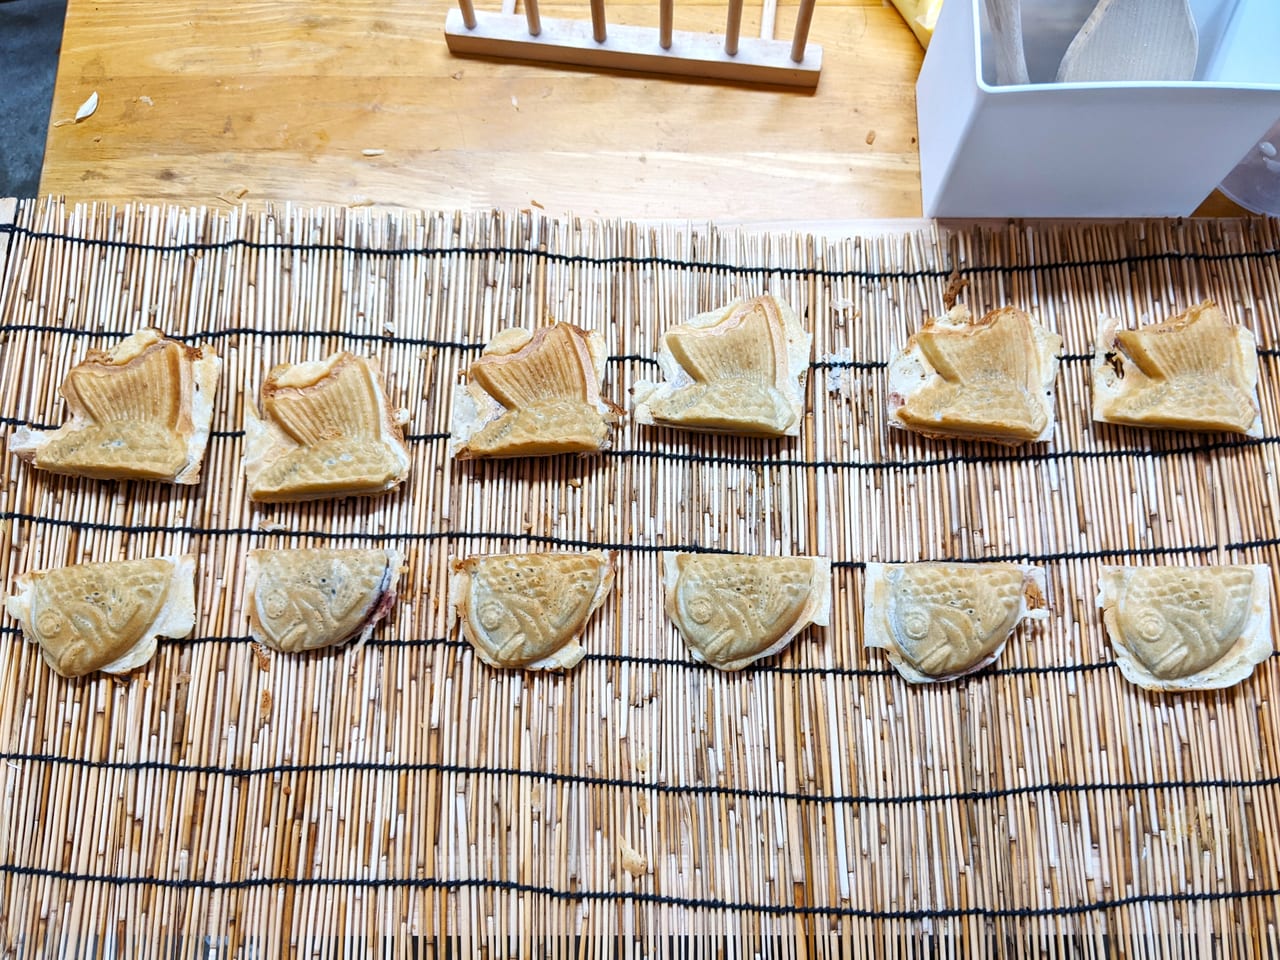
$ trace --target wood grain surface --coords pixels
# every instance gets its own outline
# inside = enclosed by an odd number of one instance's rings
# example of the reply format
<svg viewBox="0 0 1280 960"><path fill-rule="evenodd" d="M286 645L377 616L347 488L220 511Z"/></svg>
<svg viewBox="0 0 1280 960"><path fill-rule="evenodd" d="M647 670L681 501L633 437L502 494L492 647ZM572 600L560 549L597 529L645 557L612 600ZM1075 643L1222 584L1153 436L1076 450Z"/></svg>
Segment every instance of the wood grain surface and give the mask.
<svg viewBox="0 0 1280 960"><path fill-rule="evenodd" d="M824 71L816 93L454 58L444 43L445 0L372 4L180 0L161 5L134 0L70 0L40 190L78 200L159 199L201 205L266 199L453 209L544 208L548 213L751 221L908 217L921 214L914 88L923 53L895 10L881 0L819 2L809 39L824 47ZM674 25L681 31L724 31L725 4L690 2L677 5ZM659 4L616 1L607 7L612 22L657 26ZM544 17L588 17L586 3L542 5ZM798 5L784 2L777 10L776 35L790 38ZM96 90L101 104L91 118L71 123L77 108ZM761 8L746 7L742 36L759 34Z"/></svg>

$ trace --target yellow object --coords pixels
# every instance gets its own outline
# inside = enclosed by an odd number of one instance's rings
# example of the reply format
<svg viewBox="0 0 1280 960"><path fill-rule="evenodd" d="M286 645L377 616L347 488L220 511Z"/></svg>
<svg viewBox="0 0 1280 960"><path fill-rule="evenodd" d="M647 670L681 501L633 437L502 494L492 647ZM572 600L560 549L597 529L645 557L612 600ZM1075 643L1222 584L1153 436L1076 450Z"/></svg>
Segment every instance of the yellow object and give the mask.
<svg viewBox="0 0 1280 960"><path fill-rule="evenodd" d="M912 30L923 47L927 49L934 30L943 0L891 0Z"/></svg>

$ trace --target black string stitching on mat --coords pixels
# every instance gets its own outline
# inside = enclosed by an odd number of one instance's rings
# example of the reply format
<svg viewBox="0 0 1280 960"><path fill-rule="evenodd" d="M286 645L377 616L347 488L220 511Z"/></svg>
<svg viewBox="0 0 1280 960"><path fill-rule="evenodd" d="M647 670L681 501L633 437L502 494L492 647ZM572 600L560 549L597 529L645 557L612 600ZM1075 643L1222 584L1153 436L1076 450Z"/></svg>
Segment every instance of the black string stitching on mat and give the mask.
<svg viewBox="0 0 1280 960"><path fill-rule="evenodd" d="M629 902L703 910L755 913L776 916L814 916L893 920L956 919L968 917L991 919L1031 919L1049 917L1069 917L1116 910L1131 906L1260 899L1280 896L1280 889L1262 889L1139 894L1050 907L953 907L911 910L879 910L851 907L765 903L610 890L566 890L544 885L483 878L452 879L429 877L260 877L235 880L207 880L184 878L163 878L118 874L97 874L0 863L0 873L53 880L172 889L222 891L273 887L306 888L345 887L371 889L424 889L450 891L480 889L537 895L569 902Z"/></svg>
<svg viewBox="0 0 1280 960"><path fill-rule="evenodd" d="M1168 251L1036 264L996 265L971 265L955 269L874 270L771 266L751 266L719 262L684 260L672 257L615 255L604 257L511 246L364 247L351 244L250 240L242 237L218 241L192 241L167 244L72 235L50 231L39 231L15 224L0 224L0 235L8 234L36 241L57 241L82 246L141 252L176 253L218 252L238 249L265 252L342 253L388 259L420 257L434 258L457 257L477 258L502 256L525 257L550 263L593 266L666 267L714 271L742 276L783 276L828 279L849 278L879 280L948 279L955 274L971 275L1117 267L1166 262L1219 263L1237 261L1253 261L1280 258L1280 250L1235 251L1215 253L1180 251Z"/></svg>
<svg viewBox="0 0 1280 960"><path fill-rule="evenodd" d="M102 761L48 754L0 753L0 762L44 764L86 770L134 773L159 772L190 776L213 776L237 779L281 775L304 775L347 772L391 774L424 773L528 779L565 785L633 790L659 795L724 797L736 799L780 801L823 806L906 806L936 803L977 803L1041 794L1070 795L1090 793L1140 793L1210 789L1232 790L1265 789L1280 785L1280 776L1245 779L1180 780L1082 784L1053 782L991 789L880 796L856 794L838 795L699 784L672 784L530 769L422 761L409 762L357 761L292 764L271 764L259 767L242 767L155 761Z"/></svg>

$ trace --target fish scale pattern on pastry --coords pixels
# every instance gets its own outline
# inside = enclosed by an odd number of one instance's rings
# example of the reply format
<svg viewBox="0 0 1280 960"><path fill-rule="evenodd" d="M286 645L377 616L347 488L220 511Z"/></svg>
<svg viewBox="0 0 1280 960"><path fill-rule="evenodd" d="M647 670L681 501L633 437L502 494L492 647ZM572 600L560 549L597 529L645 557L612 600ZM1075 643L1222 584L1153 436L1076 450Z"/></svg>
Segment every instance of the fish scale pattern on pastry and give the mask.
<svg viewBox="0 0 1280 960"><path fill-rule="evenodd" d="M1255 336L1246 328L1231 324L1221 309L1208 300L1164 322L1133 329L1121 329L1117 320L1105 320L1100 326L1093 360L1094 420L1142 427L1194 431L1222 431L1260 437L1262 426L1257 392L1258 366Z"/></svg>
<svg viewBox="0 0 1280 960"><path fill-rule="evenodd" d="M633 390L637 422L701 431L760 436L798 436L803 409L803 394L812 341L788 304L768 295L737 301L724 308L698 315L687 323L668 330L661 338L658 361L666 380L660 383L639 381Z"/></svg>
<svg viewBox="0 0 1280 960"><path fill-rule="evenodd" d="M194 556L183 556L81 564L27 573L15 578L16 593L6 600L6 611L21 623L24 632L39 644L46 662L61 676L75 677L98 671L123 674L147 662L155 653L158 636L177 638L187 636L194 627Z"/></svg>
<svg viewBox="0 0 1280 960"><path fill-rule="evenodd" d="M270 372L262 388L262 416L246 403L245 464L250 496L255 501L282 502L381 494L398 486L409 475L410 459L401 428L408 414L391 410L384 395L377 360L340 352L324 360L295 365L279 365Z"/></svg>
<svg viewBox="0 0 1280 960"><path fill-rule="evenodd" d="M592 613L602 605L612 589L615 573L613 554L602 551L553 551L536 553L477 556L451 562L451 607L463 633L483 661L493 667L537 669L568 669L579 663L586 651L578 642Z"/></svg>
<svg viewBox="0 0 1280 960"><path fill-rule="evenodd" d="M1009 563L922 562L906 564L867 563L863 623L865 646L884 649L891 663L904 678L916 684L950 680L976 671L997 660L1014 628L1023 620L1046 618L1044 572L1038 568Z"/></svg>
<svg viewBox="0 0 1280 960"><path fill-rule="evenodd" d="M19 426L10 443L11 451L37 468L57 474L104 479L135 479L187 484L198 483L212 419L212 401L222 362L208 347L190 347L149 327L134 334L108 351L92 351L68 373L61 387L71 419L57 430L43 431Z"/></svg>
<svg viewBox="0 0 1280 960"><path fill-rule="evenodd" d="M395 549L282 549L250 551L247 578L250 601L250 633L256 641L281 652L293 653L343 644L356 637L362 645L394 604L403 558Z"/></svg>
<svg viewBox="0 0 1280 960"><path fill-rule="evenodd" d="M892 361L889 372L889 423L932 437L983 439L1010 445L1050 439L1054 426L1053 383L1057 375L1062 339L1033 321L1023 311L1006 306L975 321L967 307L953 307L945 317L930 319L907 343L905 350Z"/></svg>
<svg viewBox="0 0 1280 960"><path fill-rule="evenodd" d="M781 557L678 553L664 553L665 611L682 636L695 659L726 671L736 671L782 650L809 624L825 625L829 623L831 599L831 571L829 559L817 557Z"/></svg>
<svg viewBox="0 0 1280 960"><path fill-rule="evenodd" d="M600 395L605 348L600 336L569 324L555 323L532 332L514 328L499 333L467 371L468 384L456 391L450 450L456 458L500 458L598 452L609 447L611 425L617 422L620 411Z"/></svg>
<svg viewBox="0 0 1280 960"><path fill-rule="evenodd" d="M1133 684L1152 690L1212 689L1230 686L1243 680L1274 650L1270 630L1270 569L1265 565L1224 565L1196 567L1107 567L1101 573L1098 603L1122 673Z"/></svg>

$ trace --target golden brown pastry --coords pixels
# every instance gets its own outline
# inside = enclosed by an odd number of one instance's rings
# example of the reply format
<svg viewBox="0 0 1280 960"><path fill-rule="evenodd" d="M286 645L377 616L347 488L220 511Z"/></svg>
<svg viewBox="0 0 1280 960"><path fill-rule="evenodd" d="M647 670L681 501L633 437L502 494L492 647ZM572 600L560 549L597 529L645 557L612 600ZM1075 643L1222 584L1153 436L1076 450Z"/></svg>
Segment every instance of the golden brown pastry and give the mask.
<svg viewBox="0 0 1280 960"><path fill-rule="evenodd" d="M605 350L602 337L569 324L555 323L532 332L514 327L498 333L467 371L468 384L456 391L450 450L456 458L503 458L598 452L610 446L610 426L618 421L620 410L601 396Z"/></svg>
<svg viewBox="0 0 1280 960"><path fill-rule="evenodd" d="M1010 563L956 562L922 562L902 564L867 563L863 621L864 643L869 648L883 648L895 669L909 682L924 683L951 680L983 668L998 658L1014 628L1025 619L1046 619L1044 573L1038 568Z"/></svg>
<svg viewBox="0 0 1280 960"><path fill-rule="evenodd" d="M408 475L410 459L401 431L408 413L391 409L384 394L377 359L357 357L344 350L320 361L277 366L270 371L262 388L262 417L247 402L245 406L245 466L251 500L266 502L285 502L381 494L398 486Z"/></svg>
<svg viewBox="0 0 1280 960"><path fill-rule="evenodd" d="M1098 602L1121 671L1127 680L1147 690L1171 691L1229 687L1248 677L1272 653L1270 569L1267 565L1222 565L1193 567L1105 567L1101 574Z"/></svg>
<svg viewBox="0 0 1280 960"><path fill-rule="evenodd" d="M582 552L550 552L472 557L451 562L451 611L481 660L493 667L566 670L576 665L586 653L579 641L590 615L603 604L614 584L614 555L601 551Z"/></svg>
<svg viewBox="0 0 1280 960"><path fill-rule="evenodd" d="M685 641L695 659L725 671L737 671L755 661L778 653L809 624L828 625L831 605L831 561L821 557L780 557L679 553L664 553L665 610Z"/></svg>
<svg viewBox="0 0 1280 960"><path fill-rule="evenodd" d="M40 469L59 474L104 479L136 479L188 484L198 483L212 419L212 401L223 361L208 347L191 347L149 328L136 332L107 351L92 350L70 370L61 387L71 419L57 430L42 431L19 426L10 440L10 451Z"/></svg>
<svg viewBox="0 0 1280 960"><path fill-rule="evenodd" d="M657 359L665 380L659 383L639 381L633 389L636 422L702 431L761 436L798 436L803 412L804 385L809 363L812 340L788 304L766 294L695 316L686 324L671 328L662 337Z"/></svg>
<svg viewBox="0 0 1280 960"><path fill-rule="evenodd" d="M339 645L358 637L358 645L364 643L395 604L403 557L395 549L281 549L251 551L248 558L247 589L250 599L250 632L255 640L278 651L292 653Z"/></svg>
<svg viewBox="0 0 1280 960"><path fill-rule="evenodd" d="M1053 385L1058 369L1062 338L1046 330L1022 311L1006 306L975 321L967 307L958 304L943 317L927 320L923 328L908 340L905 350L891 362L889 373L889 423L929 436L980 439L1010 445L1049 440L1054 427Z"/></svg>
<svg viewBox="0 0 1280 960"><path fill-rule="evenodd" d="M149 661L155 652L159 636L178 638L187 636L194 628L194 556L185 556L82 564L26 573L15 578L16 593L6 599L6 611L21 623L24 633L39 644L48 666L64 677L79 677L97 670L113 674L126 673Z"/></svg>
<svg viewBox="0 0 1280 960"><path fill-rule="evenodd" d="M1120 329L1118 320L1105 321L1100 325L1093 361L1094 420L1145 427L1197 431L1223 431L1260 437L1262 426L1257 391L1258 367L1255 338L1248 329L1230 323L1220 308L1206 301L1165 322L1148 325L1135 330Z"/></svg>

